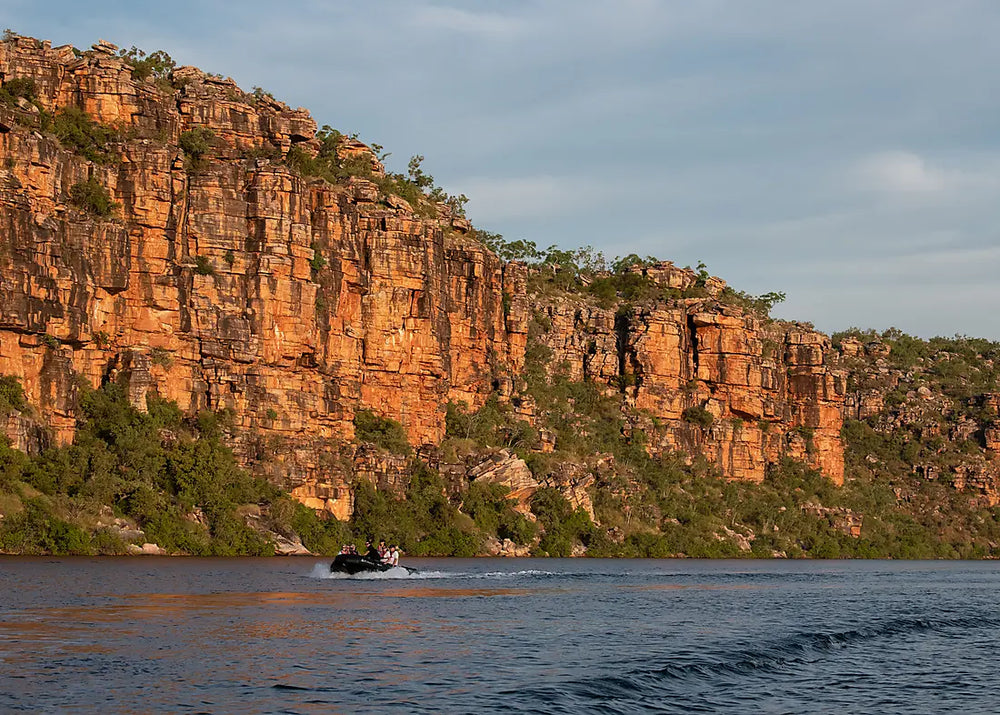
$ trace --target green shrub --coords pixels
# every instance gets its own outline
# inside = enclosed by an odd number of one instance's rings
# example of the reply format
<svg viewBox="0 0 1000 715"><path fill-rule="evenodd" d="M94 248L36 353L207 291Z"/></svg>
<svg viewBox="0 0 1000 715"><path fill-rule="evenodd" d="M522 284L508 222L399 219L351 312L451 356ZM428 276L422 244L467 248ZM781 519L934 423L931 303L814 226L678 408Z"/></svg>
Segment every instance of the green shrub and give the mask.
<svg viewBox="0 0 1000 715"><path fill-rule="evenodd" d="M354 417L355 436L357 441L371 443L392 453L403 455L410 454L412 450L408 442L404 429L400 423L392 419L379 416L368 410L359 410Z"/></svg>
<svg viewBox="0 0 1000 715"><path fill-rule="evenodd" d="M323 269L327 264L327 260L323 257L318 248L319 247L313 246L314 254L310 261L311 270L315 273L317 273Z"/></svg>
<svg viewBox="0 0 1000 715"><path fill-rule="evenodd" d="M534 242L523 239L512 241L506 241L501 234L474 228L470 235L488 248L504 261L516 261L531 263L539 259L543 254Z"/></svg>
<svg viewBox="0 0 1000 715"><path fill-rule="evenodd" d="M0 493L12 491L18 481L22 480L24 468L29 460L24 453L12 448L6 436L0 433Z"/></svg>
<svg viewBox="0 0 1000 715"><path fill-rule="evenodd" d="M196 266L195 264L194 272L199 275L214 275L215 271L210 259L204 256L196 256L195 260Z"/></svg>
<svg viewBox="0 0 1000 715"><path fill-rule="evenodd" d="M33 100L36 96L36 86L33 80L29 78L12 78L3 82L2 87L0 87L0 103L10 106L16 106L19 99Z"/></svg>
<svg viewBox="0 0 1000 715"><path fill-rule="evenodd" d="M170 77L177 64L165 51L158 50L148 54L139 48L133 46L128 50L123 49L119 51L119 55L132 69L132 78L140 82L152 78L161 89L168 90L172 89L170 82Z"/></svg>
<svg viewBox="0 0 1000 715"><path fill-rule="evenodd" d="M260 101L265 98L274 99L273 93L262 88L258 86L253 86L252 88L251 95L255 103Z"/></svg>
<svg viewBox="0 0 1000 715"><path fill-rule="evenodd" d="M150 354L151 362L156 365L169 369L172 365L172 358L169 351L160 347L156 347L151 350Z"/></svg>
<svg viewBox="0 0 1000 715"><path fill-rule="evenodd" d="M108 529L99 529L91 536L91 547L94 552L101 555L124 555L128 553L128 549L126 544L118 534Z"/></svg>
<svg viewBox="0 0 1000 715"><path fill-rule="evenodd" d="M509 488L498 484L479 482L473 482L463 499L462 510L472 518L477 526L484 532L502 539L508 539L520 544L530 543L535 534L535 527L527 518L513 510L514 501L508 498Z"/></svg>
<svg viewBox="0 0 1000 715"><path fill-rule="evenodd" d="M284 497L272 503L272 530L287 536L298 533L304 546L314 553L327 554L337 554L342 545L352 541L353 537L347 524L334 518L321 519L314 511L288 497Z"/></svg>
<svg viewBox="0 0 1000 715"><path fill-rule="evenodd" d="M0 415L6 415L13 411L22 412L27 408L27 402L24 396L24 392L18 379L12 376L0 376Z"/></svg>
<svg viewBox="0 0 1000 715"><path fill-rule="evenodd" d="M738 291L727 285L719 297L720 302L741 307L746 310L754 312L766 317L775 305L784 301L787 295L783 292L770 292L757 296L752 295L742 291Z"/></svg>
<svg viewBox="0 0 1000 715"><path fill-rule="evenodd" d="M181 134L179 140L179 146L185 155L188 170L197 170L203 168L206 163L206 156L212 147L214 134L211 130L203 127L196 127Z"/></svg>
<svg viewBox="0 0 1000 715"><path fill-rule="evenodd" d="M534 449L538 447L539 441L538 432L526 422L517 418L510 405L501 403L495 394L490 396L480 409L473 413L467 413L465 404L448 403L446 410L446 435L454 438L472 440L482 447L505 447L513 449Z"/></svg>
<svg viewBox="0 0 1000 715"><path fill-rule="evenodd" d="M116 129L101 124L95 121L81 109L74 107L66 107L59 111L53 119L52 130L62 144L91 161L101 164L109 162L113 157L113 145L121 141L121 135Z"/></svg>
<svg viewBox="0 0 1000 715"><path fill-rule="evenodd" d="M111 218L119 207L117 203L113 201L108 190L93 177L75 184L69 190L71 202L78 208L96 217L104 219Z"/></svg>
<svg viewBox="0 0 1000 715"><path fill-rule="evenodd" d="M594 533L594 526L586 512L579 508L575 510L561 493L553 487L543 487L537 490L531 501L531 509L545 531L537 549L554 557L571 556L574 544L580 543L585 545L589 543Z"/></svg>
<svg viewBox="0 0 1000 715"><path fill-rule="evenodd" d="M682 419L689 423L697 425L703 429L707 429L712 425L714 418L711 412L701 406L692 406L684 410L682 414Z"/></svg>
<svg viewBox="0 0 1000 715"><path fill-rule="evenodd" d="M53 514L47 502L39 498L25 500L23 511L9 516L0 521L0 551L18 554L45 554L62 555L79 554L84 555L92 553L90 537L85 531Z"/></svg>

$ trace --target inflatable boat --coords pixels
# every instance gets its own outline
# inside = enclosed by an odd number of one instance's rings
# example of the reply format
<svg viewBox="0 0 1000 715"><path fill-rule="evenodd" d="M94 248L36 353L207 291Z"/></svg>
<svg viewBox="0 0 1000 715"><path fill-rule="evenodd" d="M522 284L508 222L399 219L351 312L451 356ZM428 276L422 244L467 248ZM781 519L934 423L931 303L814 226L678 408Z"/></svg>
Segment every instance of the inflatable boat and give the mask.
<svg viewBox="0 0 1000 715"><path fill-rule="evenodd" d="M339 572L352 575L363 572L383 572L393 568L391 565L372 561L359 554L339 554L335 558L330 568L332 572Z"/></svg>
<svg viewBox="0 0 1000 715"><path fill-rule="evenodd" d="M403 569L409 574L418 574L419 570L404 566L395 566L378 562L371 560L360 554L338 554L330 567L331 572L337 572L351 575L368 572L384 572L394 569Z"/></svg>

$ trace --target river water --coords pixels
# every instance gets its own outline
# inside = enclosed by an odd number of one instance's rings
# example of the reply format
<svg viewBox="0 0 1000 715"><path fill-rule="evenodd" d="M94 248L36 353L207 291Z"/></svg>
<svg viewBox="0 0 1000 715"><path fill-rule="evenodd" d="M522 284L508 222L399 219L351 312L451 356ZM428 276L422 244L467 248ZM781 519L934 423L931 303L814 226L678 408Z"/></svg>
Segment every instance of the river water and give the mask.
<svg viewBox="0 0 1000 715"><path fill-rule="evenodd" d="M327 559L76 558L0 558L0 711L140 713L155 711L228 713L427 712L524 712L923 713L1000 711L1000 683L996 658L1000 641L1000 564L985 562L899 562L431 559L406 561L423 573L396 572L375 578L330 578Z"/></svg>

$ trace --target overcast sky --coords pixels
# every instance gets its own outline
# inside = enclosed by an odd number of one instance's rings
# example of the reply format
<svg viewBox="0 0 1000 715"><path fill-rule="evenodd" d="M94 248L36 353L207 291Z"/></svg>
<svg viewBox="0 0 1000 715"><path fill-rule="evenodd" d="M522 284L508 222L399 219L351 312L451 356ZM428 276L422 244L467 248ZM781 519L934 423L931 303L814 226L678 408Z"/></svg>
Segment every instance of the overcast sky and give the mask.
<svg viewBox="0 0 1000 715"><path fill-rule="evenodd" d="M853 326L900 329L922 336L964 334L1000 339L1000 97L995 76L1000 63L1000 3L995 0L618 0L433 2L429 0L240 2L174 0L153 5L128 1L0 0L3 22L17 32L85 48L99 39L169 52L177 62L234 77L245 89L259 85L290 105L308 107L318 121L386 147L389 168L403 172L410 155L424 154L424 167L450 193L466 193L473 223L506 236L569 248L590 244L608 255L651 254L685 266L705 261L710 271L747 292L785 291L788 300L773 312L780 317L811 321L827 333Z"/></svg>

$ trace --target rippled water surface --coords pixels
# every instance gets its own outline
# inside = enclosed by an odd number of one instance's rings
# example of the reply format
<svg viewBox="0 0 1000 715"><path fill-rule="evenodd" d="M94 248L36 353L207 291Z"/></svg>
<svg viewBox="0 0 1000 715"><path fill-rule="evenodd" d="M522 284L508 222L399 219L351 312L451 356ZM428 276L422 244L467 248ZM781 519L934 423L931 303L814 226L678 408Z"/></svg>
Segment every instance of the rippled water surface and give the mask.
<svg viewBox="0 0 1000 715"><path fill-rule="evenodd" d="M670 712L879 713L996 712L1000 707L997 649L1000 644L1000 565L992 563L526 560L409 560L422 573L412 576L400 570L374 578L330 578L327 559L0 559L0 712L383 712Z"/></svg>

